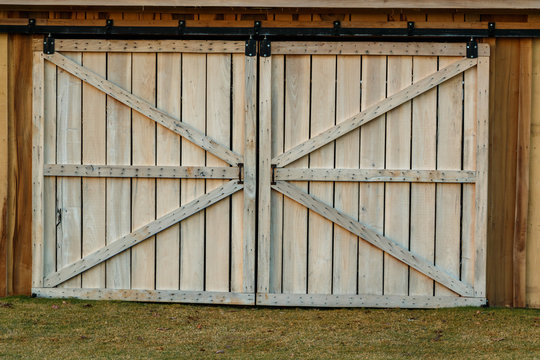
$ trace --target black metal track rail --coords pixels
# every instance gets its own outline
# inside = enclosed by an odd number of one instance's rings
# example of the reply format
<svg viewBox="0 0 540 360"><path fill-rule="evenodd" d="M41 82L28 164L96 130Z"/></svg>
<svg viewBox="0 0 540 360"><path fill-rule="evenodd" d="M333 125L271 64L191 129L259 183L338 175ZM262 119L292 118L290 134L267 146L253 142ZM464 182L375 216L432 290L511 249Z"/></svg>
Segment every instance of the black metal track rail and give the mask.
<svg viewBox="0 0 540 360"><path fill-rule="evenodd" d="M330 28L263 27L260 21L256 21L253 27L188 27L182 19L176 27L122 26L114 26L113 21L108 19L106 26L60 26L36 25L35 19L30 19L28 25L0 25L0 32L10 33L51 35L56 38L71 37L83 38L88 37L97 38L192 38L233 38L246 39L251 37L259 39L265 38L325 40L355 38L368 38L372 37L381 38L403 39L448 38L483 38L490 37L521 38L540 37L540 29L497 29L495 23L489 23L488 27L484 29L432 28L416 28L413 22L409 22L406 28L354 28L342 27L339 21L334 22L334 26Z"/></svg>

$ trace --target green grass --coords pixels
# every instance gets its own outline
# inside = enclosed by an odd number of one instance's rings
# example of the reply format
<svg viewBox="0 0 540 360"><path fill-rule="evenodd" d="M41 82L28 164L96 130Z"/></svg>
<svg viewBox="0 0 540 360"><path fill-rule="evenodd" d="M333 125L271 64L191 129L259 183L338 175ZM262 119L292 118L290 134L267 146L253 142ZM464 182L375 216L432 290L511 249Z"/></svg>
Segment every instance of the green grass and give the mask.
<svg viewBox="0 0 540 360"><path fill-rule="evenodd" d="M145 358L248 359L255 358L278 359L375 359L402 358L453 359L458 358L483 359L540 359L540 310L493 308L484 309L470 308L431 310L369 309L330 309L260 308L93 301L35 299L24 297L0 298L0 359L64 359L73 358L94 359L109 358L132 359Z"/></svg>

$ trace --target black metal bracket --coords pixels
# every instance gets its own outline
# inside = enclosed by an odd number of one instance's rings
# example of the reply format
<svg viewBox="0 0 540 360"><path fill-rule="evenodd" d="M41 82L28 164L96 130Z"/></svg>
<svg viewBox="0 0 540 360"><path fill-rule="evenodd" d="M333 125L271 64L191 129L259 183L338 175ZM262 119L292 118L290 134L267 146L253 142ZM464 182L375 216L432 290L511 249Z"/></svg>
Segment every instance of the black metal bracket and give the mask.
<svg viewBox="0 0 540 360"><path fill-rule="evenodd" d="M238 184L241 184L245 183L243 181L242 174L243 176L243 170L244 164L242 163L238 163L238 167L239 171L238 177L239 179Z"/></svg>
<svg viewBox="0 0 540 360"><path fill-rule="evenodd" d="M253 34L254 36L258 36L260 34L260 30L262 26L262 25L261 21L255 21L254 24L253 30Z"/></svg>
<svg viewBox="0 0 540 360"><path fill-rule="evenodd" d="M411 36L412 35L413 35L415 28L415 22L411 21L410 21L408 22L407 23L407 35Z"/></svg>
<svg viewBox="0 0 540 360"><path fill-rule="evenodd" d="M275 171L277 167L277 165L275 164L271 164L271 185L276 185L275 176Z"/></svg>
<svg viewBox="0 0 540 360"><path fill-rule="evenodd" d="M489 37L493 37L495 36L495 32L496 26L495 22L489 22L488 25L488 35Z"/></svg>
<svg viewBox="0 0 540 360"><path fill-rule="evenodd" d="M28 19L28 33L30 34L34 34L35 32L36 20L32 18Z"/></svg>
<svg viewBox="0 0 540 360"><path fill-rule="evenodd" d="M53 38L51 34L48 34L48 35L44 37L43 44L43 53L46 54L51 55L49 54L54 54L55 50L55 41L54 36Z"/></svg>
<svg viewBox="0 0 540 360"><path fill-rule="evenodd" d="M113 19L107 19L106 22L105 31L107 35L110 35L112 33L112 29L114 25L114 23Z"/></svg>
<svg viewBox="0 0 540 360"><path fill-rule="evenodd" d="M186 25L186 24L185 20L179 20L178 25L178 33L179 35L183 35L185 31Z"/></svg>
<svg viewBox="0 0 540 360"><path fill-rule="evenodd" d="M341 32L341 22L338 20L337 20L333 22L333 35L335 36L339 36Z"/></svg>
<svg viewBox="0 0 540 360"><path fill-rule="evenodd" d="M268 37L265 37L260 43L260 47L259 52L260 56L265 57L270 57L271 55L271 41L266 38Z"/></svg>
<svg viewBox="0 0 540 360"><path fill-rule="evenodd" d="M257 42L254 38L250 37L250 39L245 41L245 55L251 57L256 56L257 54Z"/></svg>
<svg viewBox="0 0 540 360"><path fill-rule="evenodd" d="M478 42L475 40L471 38L471 39L466 45L466 57L469 58L478 58Z"/></svg>

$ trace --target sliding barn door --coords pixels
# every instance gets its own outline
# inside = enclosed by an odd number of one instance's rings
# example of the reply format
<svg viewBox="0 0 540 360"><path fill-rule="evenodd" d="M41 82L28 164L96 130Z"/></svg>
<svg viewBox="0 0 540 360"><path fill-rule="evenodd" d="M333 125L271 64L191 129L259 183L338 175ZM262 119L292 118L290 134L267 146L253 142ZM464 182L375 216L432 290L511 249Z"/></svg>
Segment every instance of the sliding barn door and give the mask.
<svg viewBox="0 0 540 360"><path fill-rule="evenodd" d="M256 64L258 58L245 56L245 42L209 41L140 41L56 40L54 54L43 54L43 43L35 44L34 91L34 292L39 296L69 296L98 299L250 304L254 303L255 269Z"/></svg>
<svg viewBox="0 0 540 360"><path fill-rule="evenodd" d="M271 44L272 55L260 59L260 125L258 274L257 305L319 306L422 307L477 305L485 303L485 281L488 121L488 46L480 45L478 58L466 58L466 44L402 43L290 43L276 42Z"/></svg>

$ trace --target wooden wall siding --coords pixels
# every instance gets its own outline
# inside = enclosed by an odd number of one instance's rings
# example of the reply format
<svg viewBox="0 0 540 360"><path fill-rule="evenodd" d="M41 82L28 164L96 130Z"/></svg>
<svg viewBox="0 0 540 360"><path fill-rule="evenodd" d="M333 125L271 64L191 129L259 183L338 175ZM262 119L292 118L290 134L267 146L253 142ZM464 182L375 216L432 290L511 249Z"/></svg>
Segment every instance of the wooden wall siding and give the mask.
<svg viewBox="0 0 540 360"><path fill-rule="evenodd" d="M531 96L532 102L530 151L529 192L529 205L528 222L526 246L526 306L535 307L540 307L540 272L537 267L540 262L540 106L537 105L540 103L540 39L534 39L532 46L533 51L532 58L532 91Z"/></svg>
<svg viewBox="0 0 540 360"><path fill-rule="evenodd" d="M5 296L7 293L7 261L8 257L7 248L7 232L8 210L8 140L8 34L0 34L0 296Z"/></svg>

